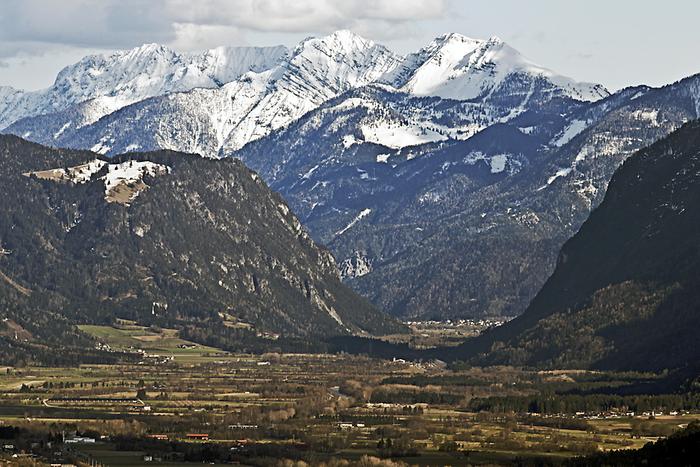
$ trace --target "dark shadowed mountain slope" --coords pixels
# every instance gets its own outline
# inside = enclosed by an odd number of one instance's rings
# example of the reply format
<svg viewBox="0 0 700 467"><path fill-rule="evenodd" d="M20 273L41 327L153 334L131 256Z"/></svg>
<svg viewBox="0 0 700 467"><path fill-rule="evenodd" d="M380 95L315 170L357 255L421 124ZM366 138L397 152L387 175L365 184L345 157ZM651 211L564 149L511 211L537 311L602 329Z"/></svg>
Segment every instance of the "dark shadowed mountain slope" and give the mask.
<svg viewBox="0 0 700 467"><path fill-rule="evenodd" d="M563 367L588 367L649 370L685 367L696 363L700 355L697 339L700 331L700 246L697 241L700 228L700 122L687 124L666 138L640 151L626 161L613 176L602 204L594 211L575 236L562 247L555 271L522 316L449 352L452 358L465 358L486 363L505 363Z"/></svg>
<svg viewBox="0 0 700 467"><path fill-rule="evenodd" d="M108 323L117 318L135 319L141 322L178 327L194 337L218 338L218 344L235 348L245 338L258 335L305 338L347 334L368 334L397 331L402 326L379 312L341 283L331 253L313 243L280 196L270 191L260 178L237 160L214 161L174 152L145 153L105 160L92 152L49 149L11 136L1 136L0 145L0 283L4 318L47 326L36 330L38 337L52 332L45 316L55 316L68 323Z"/></svg>
<svg viewBox="0 0 700 467"><path fill-rule="evenodd" d="M695 465L700 457L700 423L696 421L691 421L686 428L675 433L667 438L661 438L654 442L648 442L642 449L624 449L592 454L588 456L576 458L567 461L563 464L568 467L593 467L604 466L617 467L646 465L665 466L690 466Z"/></svg>

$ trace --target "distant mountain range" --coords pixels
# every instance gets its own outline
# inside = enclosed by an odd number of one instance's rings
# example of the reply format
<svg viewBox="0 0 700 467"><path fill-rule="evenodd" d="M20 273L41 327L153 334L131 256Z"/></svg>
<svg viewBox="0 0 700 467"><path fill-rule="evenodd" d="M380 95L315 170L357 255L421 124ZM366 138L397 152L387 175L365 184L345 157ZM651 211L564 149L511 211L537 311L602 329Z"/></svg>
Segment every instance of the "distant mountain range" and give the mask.
<svg viewBox="0 0 700 467"><path fill-rule="evenodd" d="M293 49L218 49L199 55L180 55L158 46L148 46L106 57L90 57L64 70L50 90L30 93L1 89L0 109L6 132L51 146L88 149L110 156L125 152L171 149L214 157L239 157L285 198L315 240L328 245L338 261L344 280L381 308L397 316L416 318L511 316L522 312L554 269L557 251L602 200L610 177L626 157L700 115L700 77L696 76L663 88L631 87L612 95L600 85L576 82L532 63L498 38L478 40L455 34L442 35L417 52L403 57L345 30L326 37L307 39Z"/></svg>
<svg viewBox="0 0 700 467"><path fill-rule="evenodd" d="M383 314L341 283L332 254L314 243L280 196L270 191L261 178L234 159L210 160L191 155L164 151L106 159L91 152L49 149L11 136L0 137L0 296L0 318L26 333L28 345L52 342L60 346L71 342L69 323L112 323L118 318L180 329L181 334L225 348L243 350L262 347L256 342L266 340L272 348L290 337L311 340L342 334L365 335L402 331L404 326ZM0 340L10 331L0 324Z"/></svg>
<svg viewBox="0 0 700 467"><path fill-rule="evenodd" d="M198 54L179 54L162 45L146 44L135 49L117 52L110 55L91 55L63 69L57 76L53 85L45 90L26 92L8 87L0 87L0 129L22 118L65 111L73 108L82 119L73 123L73 129L96 122L100 118L123 107L150 97L197 88L217 88L240 77L247 72L262 72L276 65L289 51L284 47L221 47Z"/></svg>
<svg viewBox="0 0 700 467"><path fill-rule="evenodd" d="M445 353L453 358L496 364L532 365L559 368L565 367L639 370L690 369L689 375L696 378L700 353L696 340L700 332L700 246L696 240L700 229L700 122L694 121L630 157L614 175L602 203L561 251L555 271L524 313L508 323Z"/></svg>
<svg viewBox="0 0 700 467"><path fill-rule="evenodd" d="M339 31L326 37L306 39L291 51L282 48L219 48L197 55L180 55L164 47L153 44L107 56L91 56L63 70L52 87L43 91L27 93L6 89L0 94L0 129L14 123L7 131L40 143L60 146L89 148L104 154L116 154L126 151L163 149L184 150L208 156L217 156L236 149L290 123L329 99L349 90L373 83L385 83L404 93L463 99L478 99L512 86L528 90L531 83L536 82L553 94L593 101L608 94L600 85L580 84L532 64L497 38L484 41L453 34L442 36L416 54L400 57L383 46L346 31Z"/></svg>

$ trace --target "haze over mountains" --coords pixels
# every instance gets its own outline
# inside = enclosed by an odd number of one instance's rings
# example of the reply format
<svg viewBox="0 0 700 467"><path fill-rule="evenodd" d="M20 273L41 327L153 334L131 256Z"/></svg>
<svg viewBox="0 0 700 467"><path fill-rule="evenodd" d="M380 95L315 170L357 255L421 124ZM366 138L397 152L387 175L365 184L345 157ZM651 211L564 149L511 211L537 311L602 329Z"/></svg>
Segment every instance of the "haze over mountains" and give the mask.
<svg viewBox="0 0 700 467"><path fill-rule="evenodd" d="M148 46L103 58L88 58L62 72L53 88L32 94L3 89L0 110L5 131L46 145L88 149L110 156L126 152L171 149L215 157L239 157L285 198L315 240L330 246L346 281L382 309L400 317L425 318L511 316L522 312L553 270L559 248L576 231L603 196L614 171L626 157L700 115L700 79L696 76L663 88L633 87L612 95L600 85L578 83L532 63L498 38L475 40L454 33L441 36L417 52L404 57L346 30L325 37L307 39L293 49L218 49L199 55L181 56L162 47Z"/></svg>

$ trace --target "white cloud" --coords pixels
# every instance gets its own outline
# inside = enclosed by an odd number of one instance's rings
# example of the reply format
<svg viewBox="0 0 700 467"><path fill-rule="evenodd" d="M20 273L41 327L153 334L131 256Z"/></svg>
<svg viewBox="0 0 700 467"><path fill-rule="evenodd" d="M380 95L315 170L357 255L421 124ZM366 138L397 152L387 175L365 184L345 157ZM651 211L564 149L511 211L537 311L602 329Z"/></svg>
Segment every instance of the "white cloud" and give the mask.
<svg viewBox="0 0 700 467"><path fill-rule="evenodd" d="M325 33L339 29L351 29L374 38L397 37L411 34L411 23L443 16L448 8L446 0L425 1L420 0L246 0L62 0L4 0L0 12L0 57L11 57L20 54L41 54L51 48L63 46L110 49L127 48L147 42L158 42L184 49L190 49L245 42L245 33L306 33Z"/></svg>
<svg viewBox="0 0 700 467"><path fill-rule="evenodd" d="M169 20L161 15L157 2L146 2L131 0L111 1L63 0L59 2L46 0L5 0L0 11L0 41L5 49L10 49L15 45L38 43L53 47L62 45L97 48L112 48L131 45L143 42L165 42L174 39L174 32ZM31 53L33 49L27 48L26 52Z"/></svg>
<svg viewBox="0 0 700 467"><path fill-rule="evenodd" d="M332 30L343 28L350 28L356 23L367 20L380 20L392 22L407 22L441 17L445 12L447 5L445 0L346 0L341 2L336 0L228 0L202 0L194 3L188 0L165 0L165 5L168 11L177 22L212 25L225 25L266 32L296 32Z"/></svg>

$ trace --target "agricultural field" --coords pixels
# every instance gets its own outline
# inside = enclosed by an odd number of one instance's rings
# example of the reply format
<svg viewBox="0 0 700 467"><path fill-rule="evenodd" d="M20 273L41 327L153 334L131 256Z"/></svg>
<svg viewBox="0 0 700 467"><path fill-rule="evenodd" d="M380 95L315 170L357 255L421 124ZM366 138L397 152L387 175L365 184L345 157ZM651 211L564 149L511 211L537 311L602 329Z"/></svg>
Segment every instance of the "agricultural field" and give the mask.
<svg viewBox="0 0 700 467"><path fill-rule="evenodd" d="M72 368L2 368L0 372L0 440L7 448L2 456L37 455L33 462L79 462L108 465L187 465L195 462L238 463L249 465L281 465L284 459L312 464L342 460L368 465L392 462L412 465L546 463L554 465L573 457L606 450L635 449L686 426L700 417L692 407L693 401L651 396L638 399L574 395L573 390L619 387L659 377L651 374L619 374L569 371L540 372L508 367L472 368L447 367L440 362L411 362L342 355L280 354L246 355L230 354L179 339L173 331L145 328L129 323L116 327L82 326L105 345L118 350L138 350L142 359L134 364L88 365Z"/></svg>
<svg viewBox="0 0 700 467"><path fill-rule="evenodd" d="M176 359L180 362L192 362L201 360L213 355L219 355L223 353L218 349L201 345L179 338L177 330L141 326L132 321L120 320L120 324L115 326L83 325L77 326L80 330L90 335L109 348L118 351L139 352L150 358L159 358Z"/></svg>
<svg viewBox="0 0 700 467"><path fill-rule="evenodd" d="M433 321L410 321L406 323L411 332L400 334L381 336L382 340L393 343L403 343L408 344L410 348L417 349L456 346L463 342L467 338L475 336L490 328L503 324L513 318L496 318L492 319Z"/></svg>

